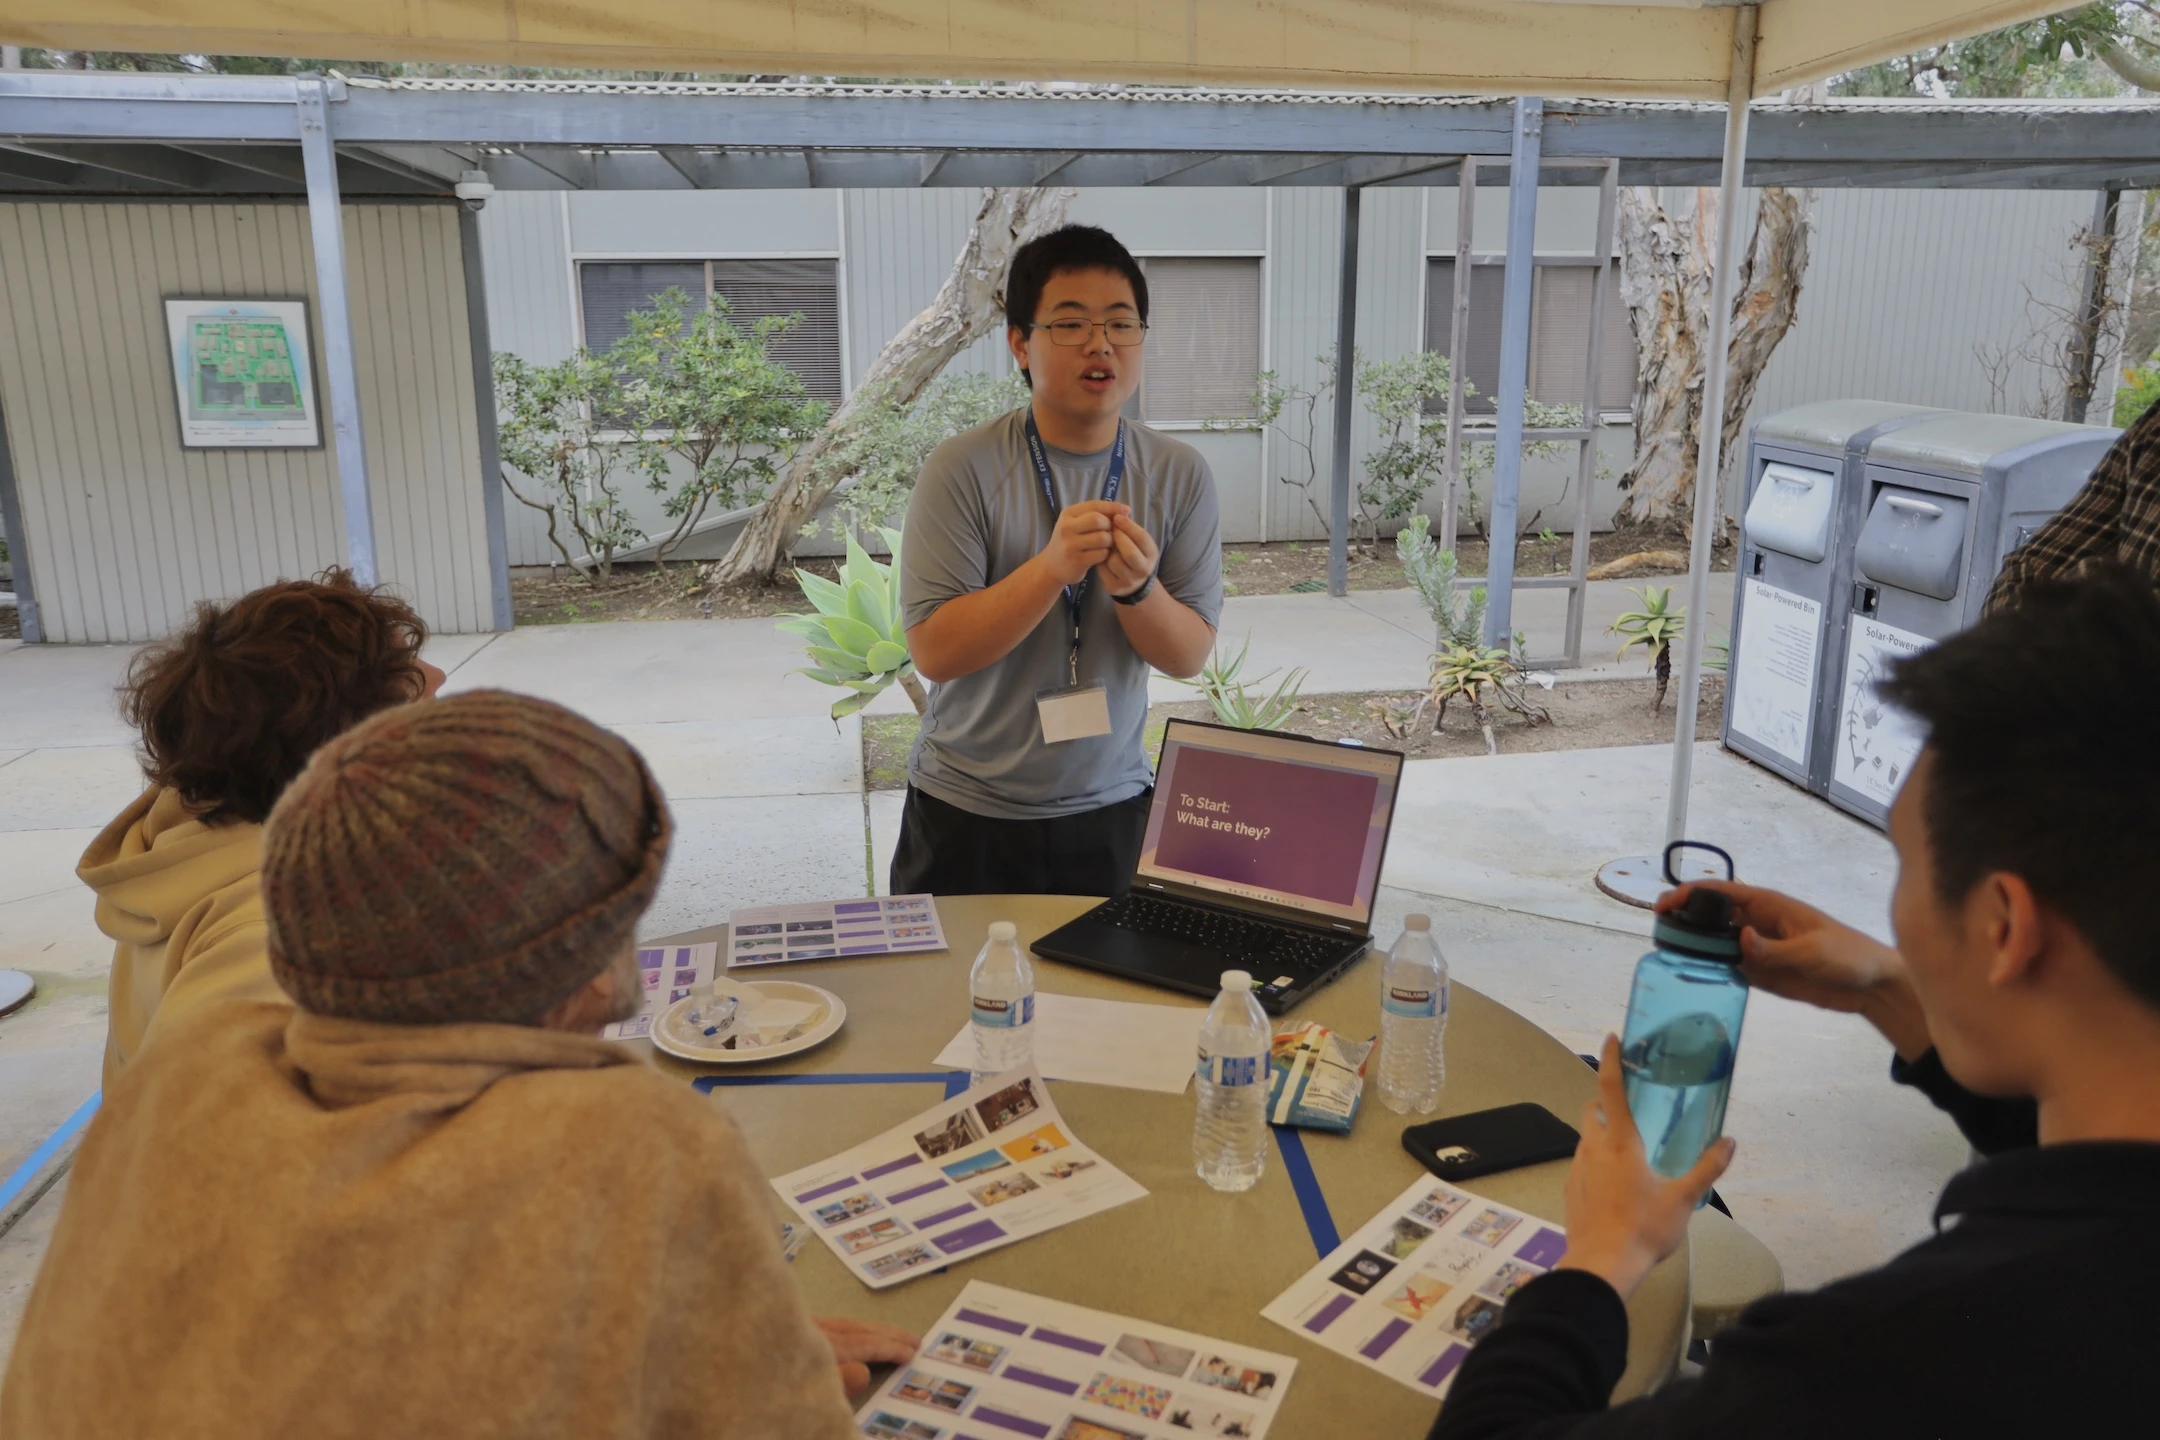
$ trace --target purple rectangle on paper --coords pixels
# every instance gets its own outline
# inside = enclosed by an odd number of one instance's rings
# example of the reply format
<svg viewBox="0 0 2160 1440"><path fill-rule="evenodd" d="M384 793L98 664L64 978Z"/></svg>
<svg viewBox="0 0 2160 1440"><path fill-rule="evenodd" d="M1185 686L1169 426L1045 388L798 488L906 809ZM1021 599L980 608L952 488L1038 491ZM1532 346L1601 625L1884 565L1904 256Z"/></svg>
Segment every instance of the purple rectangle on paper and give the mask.
<svg viewBox="0 0 2160 1440"><path fill-rule="evenodd" d="M1075 1395L1080 1388L1078 1383L1009 1363L1000 1378L1010 1382L1025 1384L1067 1396Z"/></svg>
<svg viewBox="0 0 2160 1440"><path fill-rule="evenodd" d="M799 1194L794 1197L798 1203L805 1203L849 1188L857 1183L855 1177L850 1176L809 1192Z"/></svg>
<svg viewBox="0 0 2160 1440"><path fill-rule="evenodd" d="M1064 1334L1038 1325L1029 1337L1035 1340L1099 1357L1104 1353L1105 1347L1089 1340Z"/></svg>
<svg viewBox="0 0 2160 1440"><path fill-rule="evenodd" d="M911 1154L899 1159L863 1171L861 1177L865 1181L882 1177L908 1167L923 1163L919 1155Z"/></svg>
<svg viewBox="0 0 2160 1440"><path fill-rule="evenodd" d="M945 1187L947 1182L941 1178L894 1194L887 1197L888 1203L897 1205Z"/></svg>
<svg viewBox="0 0 2160 1440"><path fill-rule="evenodd" d="M894 950L900 950L916 948L936 948L941 942L928 939L920 940L897 940L891 943L890 948Z"/></svg>
<svg viewBox="0 0 2160 1440"><path fill-rule="evenodd" d="M1325 1330L1334 1320L1351 1307L1353 1300L1351 1296L1338 1294L1321 1307L1303 1326L1310 1332L1317 1334Z"/></svg>
<svg viewBox="0 0 2160 1440"><path fill-rule="evenodd" d="M1386 1352L1411 1326L1407 1320L1393 1319L1358 1352L1365 1358L1376 1360Z"/></svg>
<svg viewBox="0 0 2160 1440"><path fill-rule="evenodd" d="M1468 1347L1452 1345L1419 1375L1420 1383L1430 1387L1437 1387L1459 1367L1469 1352Z"/></svg>
<svg viewBox="0 0 2160 1440"><path fill-rule="evenodd" d="M881 909L881 902L876 900L868 900L859 902L836 903L832 908L835 915L856 914L866 912L876 915Z"/></svg>
<svg viewBox="0 0 2160 1440"><path fill-rule="evenodd" d="M839 955L844 957L870 954L885 953L889 947L882 943L873 945L850 947L844 946L839 949Z"/></svg>
<svg viewBox="0 0 2160 1440"><path fill-rule="evenodd" d="M1517 1249L1516 1258L1528 1264L1534 1265L1542 1269L1550 1269L1565 1253L1566 1241L1563 1233L1546 1226Z"/></svg>
<svg viewBox="0 0 2160 1440"><path fill-rule="evenodd" d="M986 1219L940 1236L933 1237L933 1241L942 1252L948 1255L1003 1237L1006 1233L993 1221Z"/></svg>
<svg viewBox="0 0 2160 1440"><path fill-rule="evenodd" d="M956 1320L977 1324L1015 1336L1024 1336L1028 1328L1025 1323L1013 1321L968 1308L963 1308L956 1312Z"/></svg>
<svg viewBox="0 0 2160 1440"><path fill-rule="evenodd" d="M972 1204L964 1203L958 1206L921 1219L914 1222L917 1228L924 1229L957 1218L970 1212L975 1208Z"/></svg>
<svg viewBox="0 0 2160 1440"><path fill-rule="evenodd" d="M979 1405L971 1417L976 1423L996 1426L1041 1440L1050 1434L1051 1426Z"/></svg>

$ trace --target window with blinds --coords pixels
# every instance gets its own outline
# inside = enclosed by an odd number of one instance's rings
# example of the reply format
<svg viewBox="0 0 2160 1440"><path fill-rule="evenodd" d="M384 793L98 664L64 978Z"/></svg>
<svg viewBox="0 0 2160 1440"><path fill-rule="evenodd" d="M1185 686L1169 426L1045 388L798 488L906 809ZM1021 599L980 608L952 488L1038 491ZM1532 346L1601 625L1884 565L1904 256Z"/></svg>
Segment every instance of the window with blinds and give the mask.
<svg viewBox="0 0 2160 1440"><path fill-rule="evenodd" d="M1595 277L1592 266L1541 263L1535 267L1528 391L1530 399L1553 404L1582 404L1585 390L1586 351ZM1467 415L1490 415L1494 411L1498 385L1503 266L1478 264L1470 273L1470 304L1462 372L1478 393L1465 404ZM1608 286L1598 376L1598 402L1601 412L1624 410L1632 403L1636 371L1636 353L1627 310L1620 296L1616 261ZM1426 349L1447 352L1452 320L1454 261L1448 256L1428 260Z"/></svg>
<svg viewBox="0 0 2160 1440"><path fill-rule="evenodd" d="M628 332L627 313L647 305L668 287L680 288L697 303L716 296L727 302L731 319L745 328L762 317L800 314L801 322L771 343L769 354L801 378L810 397L836 404L843 398L837 262L829 259L788 259L645 262L583 262L578 269L586 346L597 353Z"/></svg>
<svg viewBox="0 0 2160 1440"><path fill-rule="evenodd" d="M1151 298L1141 403L1142 418L1151 423L1199 422L1215 416L1250 416L1253 412L1253 390L1261 364L1261 264L1258 258L1152 258L1143 262Z"/></svg>

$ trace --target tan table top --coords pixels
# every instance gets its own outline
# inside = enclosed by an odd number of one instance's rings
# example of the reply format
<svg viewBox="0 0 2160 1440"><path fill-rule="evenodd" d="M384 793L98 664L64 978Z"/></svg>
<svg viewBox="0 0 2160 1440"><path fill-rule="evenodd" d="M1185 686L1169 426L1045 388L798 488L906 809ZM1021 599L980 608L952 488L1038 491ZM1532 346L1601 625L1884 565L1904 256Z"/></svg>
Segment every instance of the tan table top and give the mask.
<svg viewBox="0 0 2160 1440"><path fill-rule="evenodd" d="M812 1313L873 1318L921 1330L933 1324L971 1278L1290 1354L1300 1362L1275 1431L1286 1438L1348 1433L1380 1440L1420 1440L1438 1410L1431 1399L1262 1318L1260 1310L1319 1259L1279 1154L1272 1147L1262 1182L1244 1195L1217 1195L1196 1178L1189 1156L1194 1097L1056 1081L1056 1102L1079 1136L1148 1189L1149 1197L882 1292L869 1290L812 1238L793 1265ZM768 975L830 988L848 1004L847 1023L829 1043L799 1056L752 1067L706 1067L652 1052L657 1065L684 1075L934 1071L933 1058L966 1020L968 971L994 919L1015 921L1024 946L1097 902L1073 896L940 897L938 901L950 951L778 966ZM1531 1100L1573 1123L1594 1093L1594 1075L1562 1043L1512 1011L1457 983L1448 1035L1448 1076L1440 1116ZM931 1083L732 1086L715 1090L768 1174L779 1175L839 1152L940 1102L943 1091ZM1398 1142L1406 1120L1380 1108L1369 1085L1354 1131L1345 1137L1305 1131L1305 1148L1339 1233L1354 1231L1424 1171ZM1630 1359L1616 1396L1635 1396L1672 1374L1683 1339L1689 1294L1685 1246L1630 1299ZM1378 1012L1377 953L1291 1012L1357 1037L1373 1033ZM1543 1219L1563 1221L1566 1163L1556 1162L1476 1179L1465 1188ZM1035 957L1038 991L1154 1003L1198 1005L1186 997ZM724 938L725 926L668 937L669 945Z"/></svg>

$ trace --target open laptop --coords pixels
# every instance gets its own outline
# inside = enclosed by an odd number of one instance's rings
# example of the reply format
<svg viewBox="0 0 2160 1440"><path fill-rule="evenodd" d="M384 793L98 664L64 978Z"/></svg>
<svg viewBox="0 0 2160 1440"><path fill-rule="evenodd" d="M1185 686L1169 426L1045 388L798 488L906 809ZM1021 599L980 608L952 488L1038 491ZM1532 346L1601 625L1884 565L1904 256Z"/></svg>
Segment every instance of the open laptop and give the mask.
<svg viewBox="0 0 2160 1440"><path fill-rule="evenodd" d="M1389 836L1404 757L1396 752L1173 719L1167 724L1143 847L1131 888L1034 943L1038 955L1197 995L1214 996L1226 969L1249 970L1262 1008L1278 1015L1339 974L1369 949L1372 906Z"/></svg>

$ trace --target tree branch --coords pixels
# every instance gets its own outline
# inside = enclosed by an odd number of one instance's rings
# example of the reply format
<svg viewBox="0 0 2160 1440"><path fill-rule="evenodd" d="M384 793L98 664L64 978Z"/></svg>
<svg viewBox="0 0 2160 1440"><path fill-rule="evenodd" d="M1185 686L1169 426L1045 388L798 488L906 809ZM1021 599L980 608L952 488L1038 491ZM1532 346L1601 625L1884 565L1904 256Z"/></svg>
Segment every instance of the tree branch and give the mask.
<svg viewBox="0 0 2160 1440"><path fill-rule="evenodd" d="M2094 53L2106 66L2131 84L2145 90L2160 91L2160 64L2132 55L2115 43L2096 45Z"/></svg>

